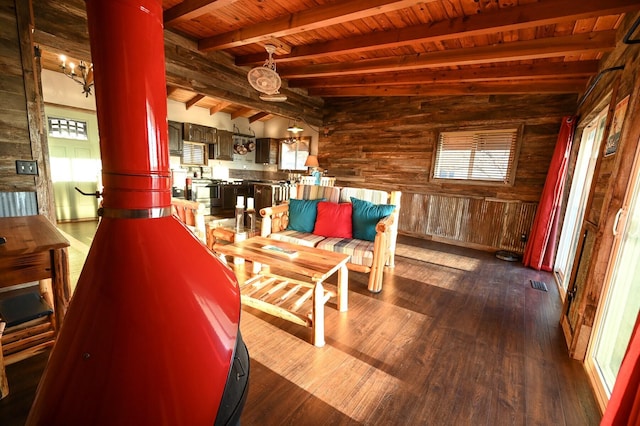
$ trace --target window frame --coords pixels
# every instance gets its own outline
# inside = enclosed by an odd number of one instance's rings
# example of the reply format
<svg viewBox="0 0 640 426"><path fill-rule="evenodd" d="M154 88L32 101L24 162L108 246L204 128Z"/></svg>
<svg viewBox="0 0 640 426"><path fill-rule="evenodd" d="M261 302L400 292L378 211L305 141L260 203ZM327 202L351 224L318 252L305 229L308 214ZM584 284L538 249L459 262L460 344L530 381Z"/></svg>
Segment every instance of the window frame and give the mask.
<svg viewBox="0 0 640 426"><path fill-rule="evenodd" d="M181 157L181 164L188 165L192 165L199 166L206 165L208 157L208 149L207 144L197 142L183 141L183 149Z"/></svg>
<svg viewBox="0 0 640 426"><path fill-rule="evenodd" d="M280 139L279 140L278 165L278 169L281 170L306 171L308 169L304 165L308 156L310 155L311 150L312 136L302 136L297 138L299 141L292 144L286 144L285 141L288 138ZM283 160L284 150L286 149L285 146L289 147L293 146L294 144L296 148L295 155L295 168L287 167L286 168ZM308 146L308 150L298 150L300 141ZM306 153L306 155L299 154L301 153ZM297 157L302 156L299 158Z"/></svg>
<svg viewBox="0 0 640 426"><path fill-rule="evenodd" d="M515 184L523 132L523 124L516 126L506 126L498 128L477 127L457 128L444 128L437 131L432 152L432 158L429 177L430 181L435 182L459 185L511 186ZM462 134L477 133L493 133L506 132L509 131L515 131L513 150L513 155L511 156L510 173L506 180L498 180L468 179L439 177L435 175L436 171L436 167L440 144L441 135L448 133L458 133Z"/></svg>
<svg viewBox="0 0 640 426"><path fill-rule="evenodd" d="M81 120L72 118L47 116L47 137L62 139L81 141L89 141L89 135L88 122L85 120ZM57 126L57 133L55 135L56 130L53 129ZM62 131L66 129L66 134Z"/></svg>

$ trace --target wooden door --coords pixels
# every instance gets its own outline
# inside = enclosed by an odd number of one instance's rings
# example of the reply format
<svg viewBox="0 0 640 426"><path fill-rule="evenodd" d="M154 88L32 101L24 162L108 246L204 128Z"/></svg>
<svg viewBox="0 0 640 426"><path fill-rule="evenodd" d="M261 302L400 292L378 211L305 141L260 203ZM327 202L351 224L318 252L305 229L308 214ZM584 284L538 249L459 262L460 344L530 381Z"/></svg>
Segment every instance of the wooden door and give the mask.
<svg viewBox="0 0 640 426"><path fill-rule="evenodd" d="M76 191L76 187L86 193L94 194L102 189L102 178L97 120L95 114L55 107L47 106L45 110L48 121L56 120L60 123L67 122L67 127L71 128L73 123L77 125L76 129L87 129L83 133L65 131L62 127L58 130L49 126L48 137L50 162L56 212L56 220L61 221L92 219L98 218L97 213L99 201L95 196L85 196Z"/></svg>

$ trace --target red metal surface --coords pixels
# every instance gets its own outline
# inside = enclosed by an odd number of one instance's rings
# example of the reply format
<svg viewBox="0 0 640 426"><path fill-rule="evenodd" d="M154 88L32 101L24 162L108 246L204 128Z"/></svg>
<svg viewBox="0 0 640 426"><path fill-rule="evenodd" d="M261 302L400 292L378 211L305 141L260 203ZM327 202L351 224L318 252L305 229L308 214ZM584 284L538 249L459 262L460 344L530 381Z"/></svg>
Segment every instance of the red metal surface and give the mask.
<svg viewBox="0 0 640 426"><path fill-rule="evenodd" d="M235 275L223 265L174 217L136 219L104 217L99 225L65 320L41 382L27 424L118 425L124 424L175 425L213 425L228 375L238 331L240 312L240 297ZM123 211L170 206L171 197L168 158L165 79L161 4L159 0L86 0L95 76L96 96L104 179L104 208Z"/></svg>

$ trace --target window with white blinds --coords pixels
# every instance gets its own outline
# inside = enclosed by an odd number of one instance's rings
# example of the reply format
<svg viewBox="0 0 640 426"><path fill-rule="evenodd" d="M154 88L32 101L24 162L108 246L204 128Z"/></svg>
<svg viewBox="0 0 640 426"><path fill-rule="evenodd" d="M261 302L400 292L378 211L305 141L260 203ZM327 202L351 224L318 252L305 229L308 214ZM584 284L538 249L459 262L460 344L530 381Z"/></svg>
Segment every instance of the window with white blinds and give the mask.
<svg viewBox="0 0 640 426"><path fill-rule="evenodd" d="M508 184L512 183L515 166L516 146L518 132L517 128L500 130L449 132L440 133L436 151L433 178L438 179L467 180L497 182Z"/></svg>
<svg viewBox="0 0 640 426"><path fill-rule="evenodd" d="M195 165L205 165L205 160L207 156L205 144L189 142L186 141L183 143L182 164Z"/></svg>

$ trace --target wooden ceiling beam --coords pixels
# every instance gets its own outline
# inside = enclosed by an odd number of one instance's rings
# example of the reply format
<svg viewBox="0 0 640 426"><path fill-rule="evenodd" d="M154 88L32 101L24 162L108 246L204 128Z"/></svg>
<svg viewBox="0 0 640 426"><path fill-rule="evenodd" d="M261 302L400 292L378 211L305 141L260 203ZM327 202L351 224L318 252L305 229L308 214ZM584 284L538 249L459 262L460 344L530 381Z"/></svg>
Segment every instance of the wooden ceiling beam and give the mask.
<svg viewBox="0 0 640 426"><path fill-rule="evenodd" d="M214 52L205 55L198 51L194 42L170 31L165 31L166 80L168 84L213 98L252 108L259 111L267 111L279 116L293 116L298 115L302 112L312 125L321 125L323 99L308 96L306 92L298 89L281 88L280 92L285 94L288 98L287 102L267 102L260 100L258 92L250 86L247 80L245 70L239 69L234 72L232 63L227 67L225 62L226 54Z"/></svg>
<svg viewBox="0 0 640 426"><path fill-rule="evenodd" d="M604 15L612 15L639 9L638 0L584 0L578 3L574 0L546 0L520 6L497 9L493 12L461 17L454 19L364 35L327 42L294 47L289 55L283 56L276 55L278 64L294 61L319 59L324 57L386 49L390 49L417 43L430 43L454 38L478 36L554 24L582 19L593 18ZM264 54L252 54L236 57L235 65L244 66L258 64L264 61Z"/></svg>
<svg viewBox="0 0 640 426"><path fill-rule="evenodd" d="M592 60L590 61L554 62L516 65L506 64L501 64L497 66L454 69L425 70L376 74L303 79L293 79L288 81L290 87L310 88L363 86L382 86L416 84L433 84L438 83L510 80L535 79L547 79L553 77L563 78L572 77L588 77L597 73L599 68L599 61Z"/></svg>
<svg viewBox="0 0 640 426"><path fill-rule="evenodd" d="M250 27L237 30L202 39L198 43L199 50L204 51L221 50L266 41L273 37L281 37L351 21L410 7L415 6L415 0L351 0L347 1L343 0L311 8L254 25ZM436 0L423 0L423 4L438 1Z"/></svg>
<svg viewBox="0 0 640 426"><path fill-rule="evenodd" d="M231 102L221 101L215 106L210 108L209 111L210 115L214 115L216 113L221 111L227 107L232 104Z"/></svg>
<svg viewBox="0 0 640 426"><path fill-rule="evenodd" d="M164 11L163 15L163 19L165 27L171 27L181 20L187 20L192 19L207 13L211 13L234 3L239 0L185 0Z"/></svg>
<svg viewBox="0 0 640 426"><path fill-rule="evenodd" d="M291 67L279 67L278 72L281 77L291 78L305 78L329 76L351 75L369 73L392 72L400 70L412 70L452 66L475 65L496 62L527 60L593 53L612 50L615 46L616 40L616 30L605 31L579 34L560 37L551 37L505 43L494 45L429 52L420 55L402 56L364 60L352 62L321 64Z"/></svg>
<svg viewBox="0 0 640 426"><path fill-rule="evenodd" d="M315 96L330 97L371 97L394 96L434 96L457 95L526 94L536 93L541 94L558 94L581 93L585 90L588 79L583 77L578 79L558 80L523 82L483 82L460 84L452 83L398 86L364 87L358 86L352 87L310 89L309 93Z"/></svg>
<svg viewBox="0 0 640 426"><path fill-rule="evenodd" d="M167 85L166 87L167 93L167 97L171 96L174 93L178 90L178 88L173 86Z"/></svg>
<svg viewBox="0 0 640 426"><path fill-rule="evenodd" d="M189 109L196 104L196 103L205 98L205 95L199 94L194 95L192 98L185 102L185 106L187 110Z"/></svg>
<svg viewBox="0 0 640 426"><path fill-rule="evenodd" d="M244 107L246 108L241 108L236 111L231 113L231 120L233 120L240 117L244 117L244 116L252 111L252 109L250 108Z"/></svg>
<svg viewBox="0 0 640 426"><path fill-rule="evenodd" d="M258 121L271 115L271 114L268 113L263 111L258 113L257 113L249 117L249 123L254 123L252 122Z"/></svg>

